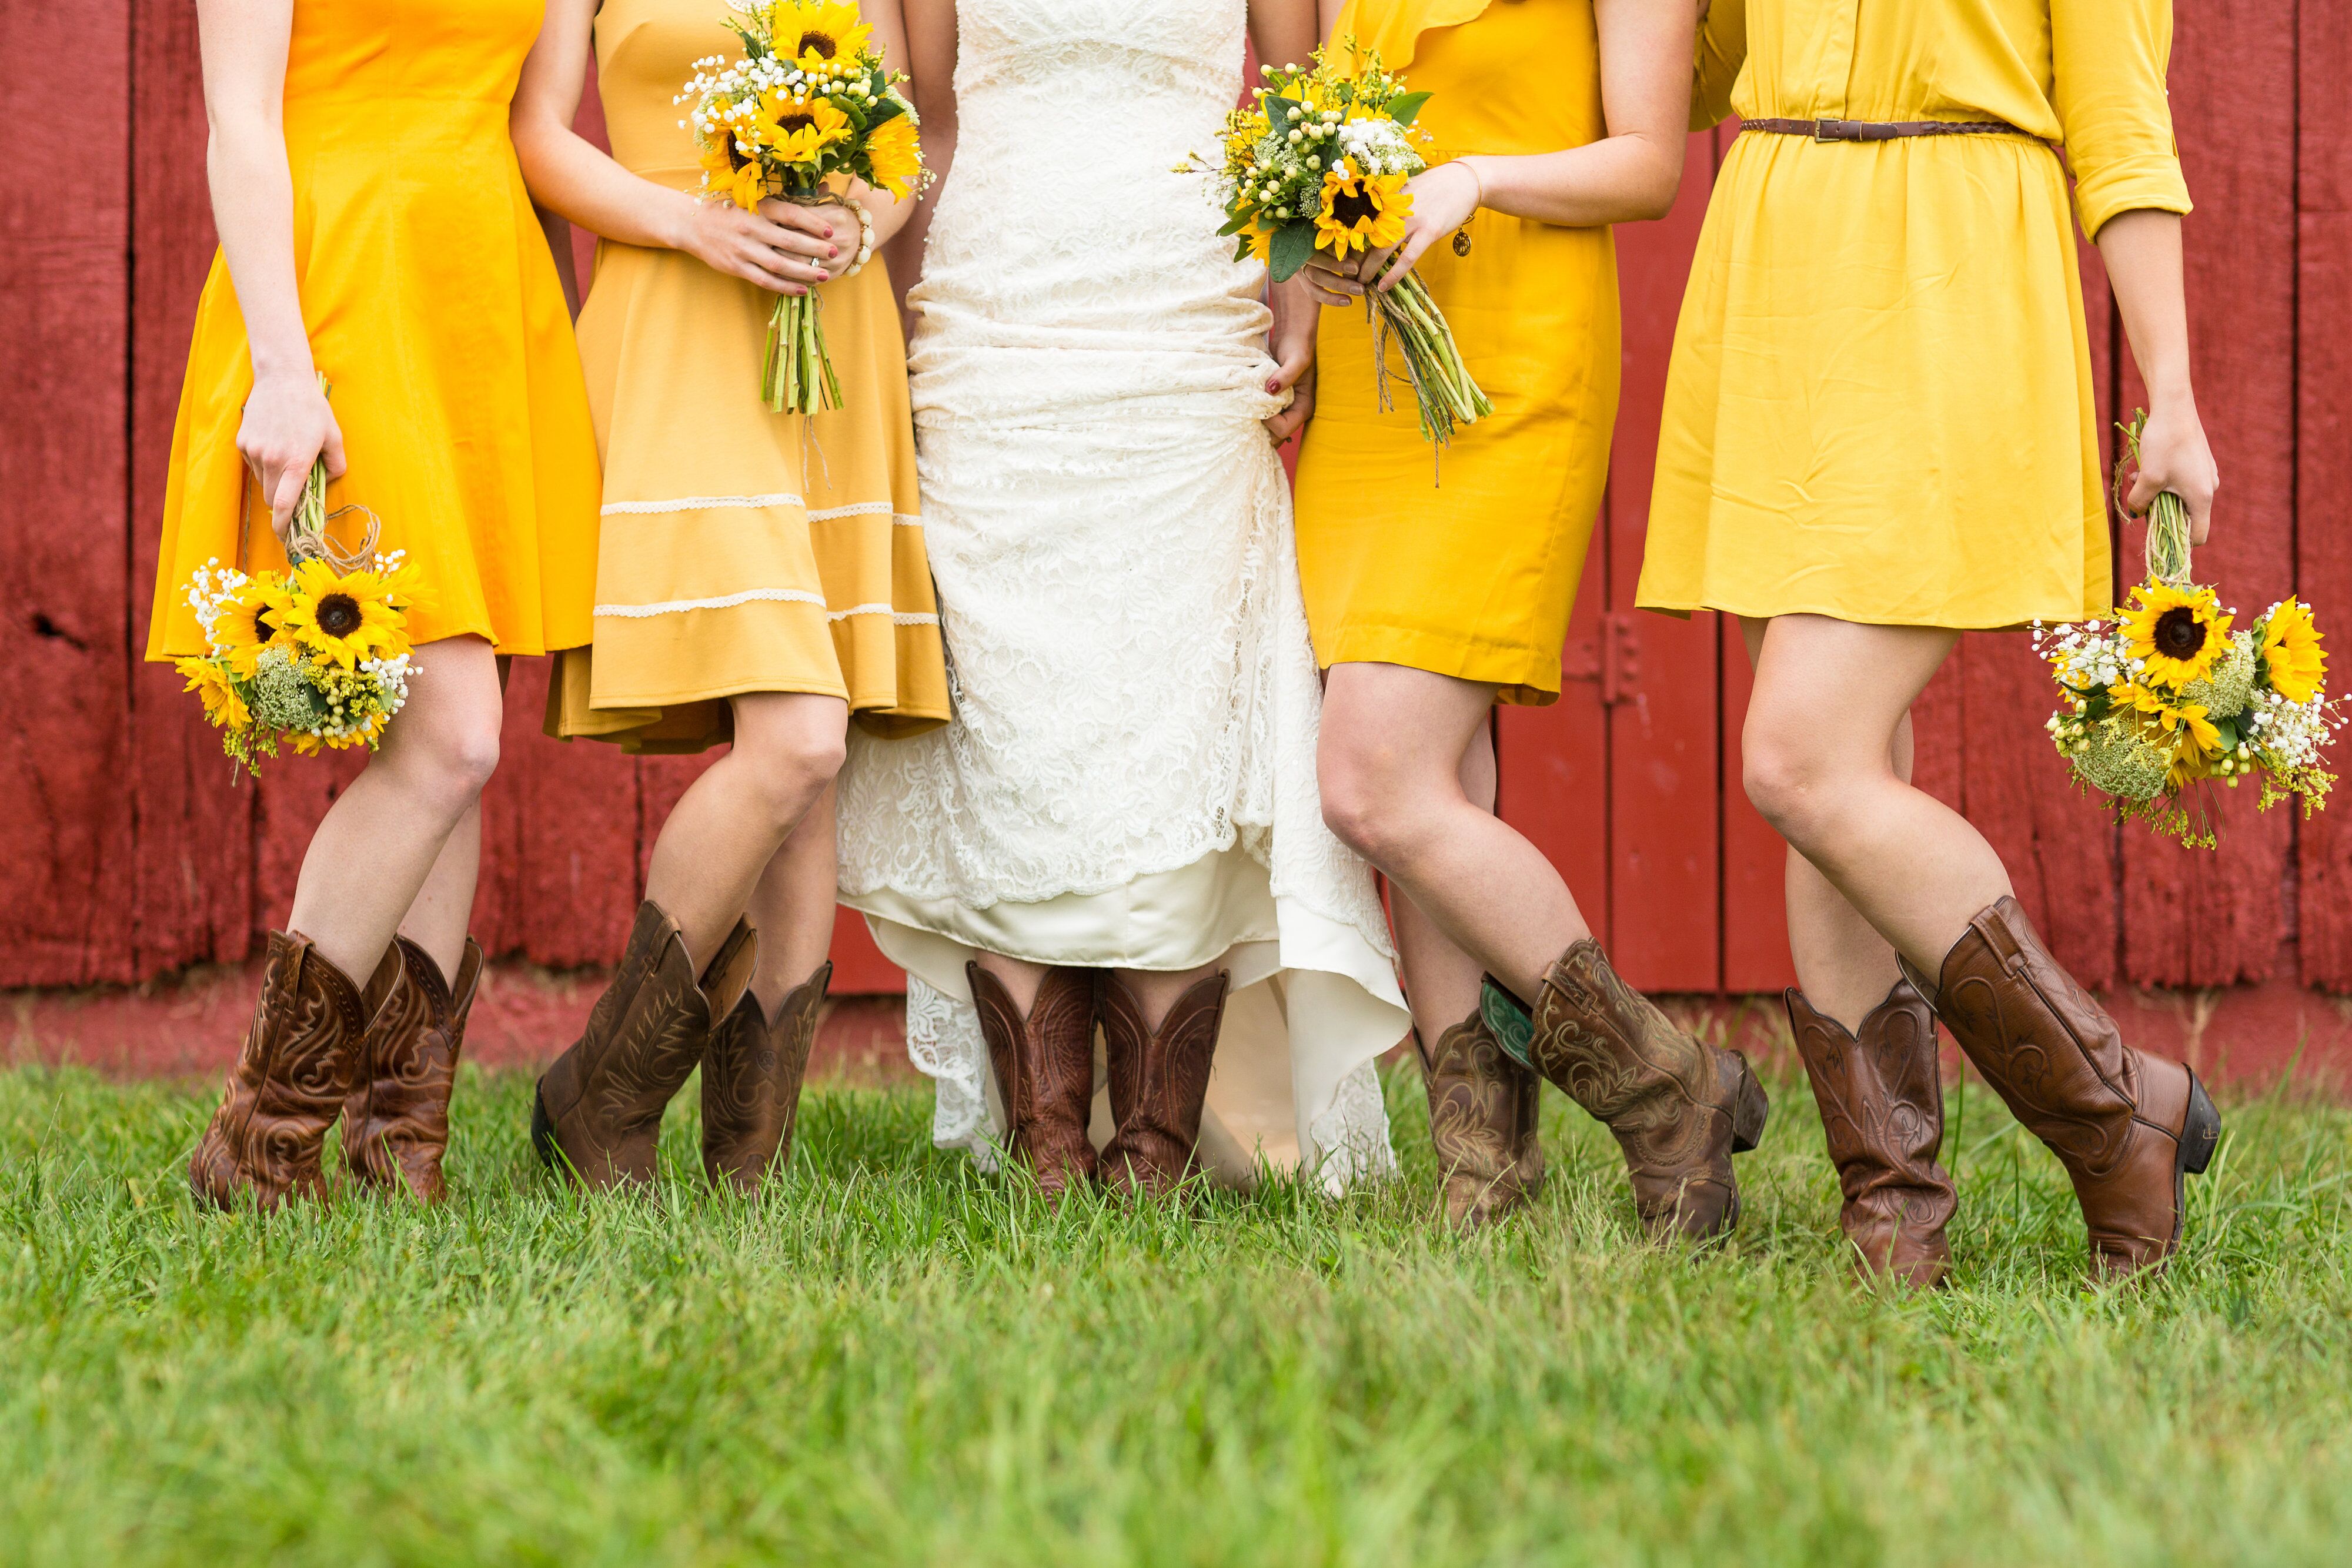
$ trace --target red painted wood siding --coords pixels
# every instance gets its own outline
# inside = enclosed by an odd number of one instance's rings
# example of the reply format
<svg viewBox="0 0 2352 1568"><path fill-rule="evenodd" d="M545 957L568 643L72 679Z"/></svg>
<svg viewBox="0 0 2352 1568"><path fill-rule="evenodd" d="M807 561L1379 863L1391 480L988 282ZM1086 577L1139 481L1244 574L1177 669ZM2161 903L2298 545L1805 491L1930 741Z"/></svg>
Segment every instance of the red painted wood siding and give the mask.
<svg viewBox="0 0 2352 1568"><path fill-rule="evenodd" d="M285 913L309 830L354 769L350 759L282 764L238 786L173 675L139 662L173 418L193 308L212 251L192 9L184 0L0 0L0 53L46 64L0 83L12 155L0 173L0 344L20 372L0 386L0 652L15 679L0 728L0 793L16 810L0 867L0 987L135 981L189 963L240 960ZM1562 701L1500 716L1503 810L1555 859L1631 977L1652 989L1769 990L1790 978L1780 905L1782 847L1740 795L1738 735L1748 675L1738 629L1708 615L1683 622L1633 612L1659 403L1687 257L1728 132L1694 138L1685 190L1669 219L1620 232L1625 367L1612 476L1571 630ZM2352 0L2209 0L2179 8L2172 96L2198 213L2187 230L2200 392L2225 478L2221 540L2200 559L2246 614L2296 588L2335 621L2352 612L2352 542L2331 517L2352 480ZM2352 817L2257 818L2236 800L2225 854L2191 856L2114 827L2067 788L2038 726L2046 688L2021 637L1971 635L1916 709L1918 780L1985 829L2063 956L2094 981L2202 987L2274 976L2352 991ZM512 676L503 767L485 800L485 864L476 924L488 947L556 966L608 960L625 934L655 831L699 765L550 742L538 733L546 669L521 660ZM2109 414L2139 397L2094 253L2085 248L2085 297ZM128 80L131 157L91 162L73 81ZM846 915L835 950L845 990L892 990L899 978Z"/></svg>

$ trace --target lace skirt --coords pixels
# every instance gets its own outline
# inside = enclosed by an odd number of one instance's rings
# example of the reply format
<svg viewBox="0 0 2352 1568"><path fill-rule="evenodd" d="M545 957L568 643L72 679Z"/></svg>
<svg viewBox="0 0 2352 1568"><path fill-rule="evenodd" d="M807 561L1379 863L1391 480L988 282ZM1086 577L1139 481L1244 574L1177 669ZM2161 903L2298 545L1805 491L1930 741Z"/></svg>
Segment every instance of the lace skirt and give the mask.
<svg viewBox="0 0 2352 1568"><path fill-rule="evenodd" d="M842 898L867 915L884 951L908 969L910 1052L940 1082L936 1139L986 1153L1002 1124L962 968L982 949L1047 963L1175 971L1220 961L1234 980L1202 1148L1213 1170L1245 1181L1260 1166L1304 1166L1333 1187L1394 1168L1372 1060L1409 1032L1372 874L1323 826L1314 768L1319 688L1301 605L1284 475L1254 419L1152 413L1109 421L1009 427L966 419L924 423L918 455L957 722L944 730L880 746L856 736L842 787Z"/></svg>

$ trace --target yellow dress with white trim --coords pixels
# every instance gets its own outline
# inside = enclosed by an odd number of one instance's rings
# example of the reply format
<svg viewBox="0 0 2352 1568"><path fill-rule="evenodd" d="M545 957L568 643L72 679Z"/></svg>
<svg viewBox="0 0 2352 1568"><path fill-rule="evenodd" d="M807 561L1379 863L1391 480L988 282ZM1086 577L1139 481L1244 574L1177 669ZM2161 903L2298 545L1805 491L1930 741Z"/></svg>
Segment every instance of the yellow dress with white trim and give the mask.
<svg viewBox="0 0 2352 1568"><path fill-rule="evenodd" d="M820 289L823 324L845 406L808 417L773 413L758 398L760 363L775 295L679 252L604 243L577 329L604 476L593 648L565 653L549 691L549 733L615 740L635 752L698 751L732 737L730 695L764 690L839 695L863 727L888 736L933 727L950 716L941 640L920 520L903 336L882 258ZM674 100L698 59L731 44L708 0L607 0L595 23L598 76L614 158L635 173L688 191L701 181L697 149Z"/></svg>
<svg viewBox="0 0 2352 1568"><path fill-rule="evenodd" d="M1947 135L1859 143L1749 131L1738 137L1718 172L1675 334L1638 602L1674 612L1709 608L1758 617L1805 612L1864 623L1989 629L2104 613L2111 604L2109 547L2094 387L2066 178L2085 235L2129 209L2189 210L2165 97L2171 11L2161 0L1715 0L1699 42L1697 124L1726 117L2008 122L2029 135Z"/></svg>
<svg viewBox="0 0 2352 1568"><path fill-rule="evenodd" d="M1400 382L1391 410L1379 408L1371 329L1361 309L1324 309L1318 330L1318 402L1299 455L1296 503L1300 579L1318 664L1385 662L1496 685L1503 703L1549 704L1560 691L1562 645L1603 487L1619 394L1621 344L1612 231L1551 225L1482 208L1468 224L1468 256L1441 239L1415 267L1450 325L1467 366L1496 407L1493 415L1459 430L1440 456L1423 437L1398 350L1390 355ZM1350 0L1333 27L1335 47L1350 37L1431 98L1418 120L1434 138L1430 156L1539 153L1591 142L1605 131L1591 0Z"/></svg>

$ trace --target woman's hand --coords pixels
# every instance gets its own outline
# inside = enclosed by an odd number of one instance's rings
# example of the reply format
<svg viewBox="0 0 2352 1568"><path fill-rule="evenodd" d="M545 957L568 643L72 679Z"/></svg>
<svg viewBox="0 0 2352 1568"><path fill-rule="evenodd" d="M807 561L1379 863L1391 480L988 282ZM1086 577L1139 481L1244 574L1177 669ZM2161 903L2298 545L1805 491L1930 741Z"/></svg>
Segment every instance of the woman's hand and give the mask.
<svg viewBox="0 0 2352 1568"><path fill-rule="evenodd" d="M1430 168L1408 181L1402 189L1412 197L1412 208L1406 217L1405 235L1395 245L1369 252L1361 259L1356 277L1370 280L1375 292L1386 292L1396 285L1433 244L1464 227L1482 204L1483 190L1479 177L1465 160L1458 160Z"/></svg>
<svg viewBox="0 0 2352 1568"><path fill-rule="evenodd" d="M725 202L692 202L673 246L696 256L715 270L783 295L804 295L855 260L857 230L855 218L832 205L811 207L768 198L754 214ZM848 225L845 250L840 225Z"/></svg>
<svg viewBox="0 0 2352 1568"><path fill-rule="evenodd" d="M2218 471L2192 400L2176 399L2152 407L2140 436L2137 474L2126 498L2126 508L2135 516L2145 514L2159 493L2168 491L2180 497L2189 515L2191 545L2204 546L2210 534L2211 505L2219 486Z"/></svg>
<svg viewBox="0 0 2352 1568"><path fill-rule="evenodd" d="M1315 402L1315 350L1319 311L1302 273L1273 287L1271 296L1274 321L1268 342L1277 369L1266 384L1267 392L1277 395L1286 389L1292 391L1292 400L1287 408L1262 422L1277 447L1300 434L1312 414Z"/></svg>
<svg viewBox="0 0 2352 1568"><path fill-rule="evenodd" d="M346 467L340 429L314 372L307 367L258 377L245 405L236 444L271 510L271 528L282 545L313 465L323 455L329 479L341 478Z"/></svg>

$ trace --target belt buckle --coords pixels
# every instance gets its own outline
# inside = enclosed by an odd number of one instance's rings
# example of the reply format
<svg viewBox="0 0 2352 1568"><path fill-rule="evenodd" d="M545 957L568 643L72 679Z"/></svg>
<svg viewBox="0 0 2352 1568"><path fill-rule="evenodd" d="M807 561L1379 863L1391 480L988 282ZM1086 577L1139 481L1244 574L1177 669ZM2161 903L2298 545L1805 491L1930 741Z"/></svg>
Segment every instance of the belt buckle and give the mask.
<svg viewBox="0 0 2352 1568"><path fill-rule="evenodd" d="M1831 142L1848 139L1837 133L1836 128L1843 123L1834 118L1815 117L1812 139L1817 142Z"/></svg>

